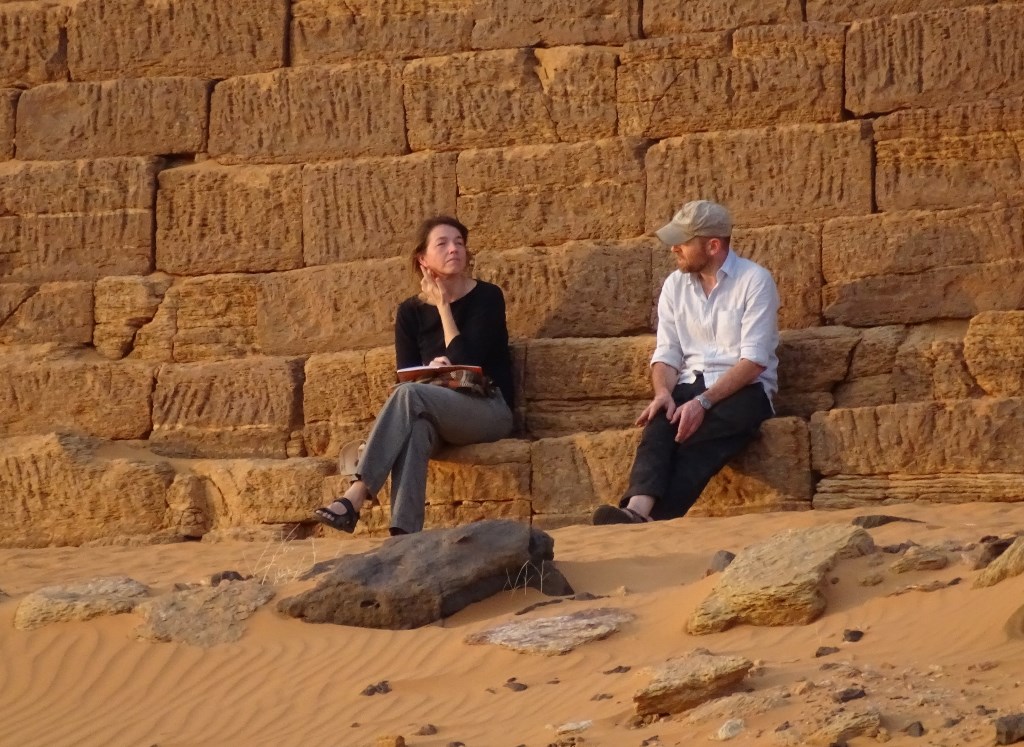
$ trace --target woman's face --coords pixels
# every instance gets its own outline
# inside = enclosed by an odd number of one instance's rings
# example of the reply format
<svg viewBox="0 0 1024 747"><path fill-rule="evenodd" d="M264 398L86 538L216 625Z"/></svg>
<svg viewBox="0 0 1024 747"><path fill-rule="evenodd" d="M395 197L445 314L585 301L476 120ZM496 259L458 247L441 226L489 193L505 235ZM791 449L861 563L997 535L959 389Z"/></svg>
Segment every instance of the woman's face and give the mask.
<svg viewBox="0 0 1024 747"><path fill-rule="evenodd" d="M419 257L420 266L441 277L453 277L461 274L466 270L467 258L466 245L459 230L452 226L446 225L441 225L432 229L428 236L426 249Z"/></svg>

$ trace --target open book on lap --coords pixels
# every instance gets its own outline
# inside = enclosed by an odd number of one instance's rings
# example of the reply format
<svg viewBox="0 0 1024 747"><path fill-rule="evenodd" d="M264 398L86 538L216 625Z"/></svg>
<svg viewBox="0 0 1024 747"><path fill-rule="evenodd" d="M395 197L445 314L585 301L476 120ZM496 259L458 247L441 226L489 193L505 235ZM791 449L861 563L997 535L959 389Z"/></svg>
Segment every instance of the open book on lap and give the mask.
<svg viewBox="0 0 1024 747"><path fill-rule="evenodd" d="M460 371L467 371L482 375L483 373L482 368L478 366L462 365L450 365L446 366L418 366L398 369L396 373L399 382L414 381L426 375L433 374L441 374Z"/></svg>

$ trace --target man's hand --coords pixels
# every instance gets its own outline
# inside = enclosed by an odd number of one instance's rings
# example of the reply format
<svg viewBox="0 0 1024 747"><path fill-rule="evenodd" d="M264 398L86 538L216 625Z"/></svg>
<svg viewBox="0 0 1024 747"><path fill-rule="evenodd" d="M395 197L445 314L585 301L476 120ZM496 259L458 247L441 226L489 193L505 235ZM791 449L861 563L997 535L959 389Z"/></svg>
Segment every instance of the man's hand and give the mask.
<svg viewBox="0 0 1024 747"><path fill-rule="evenodd" d="M664 409L669 420L672 420L677 410L674 400L669 392L662 392L655 395L651 402L643 411L635 422L635 425L645 425L653 419L660 410Z"/></svg>
<svg viewBox="0 0 1024 747"><path fill-rule="evenodd" d="M695 399L691 399L676 409L674 415L669 419L674 423L678 422L677 435L675 441L681 443L690 437L697 430L704 420L705 414L705 410Z"/></svg>

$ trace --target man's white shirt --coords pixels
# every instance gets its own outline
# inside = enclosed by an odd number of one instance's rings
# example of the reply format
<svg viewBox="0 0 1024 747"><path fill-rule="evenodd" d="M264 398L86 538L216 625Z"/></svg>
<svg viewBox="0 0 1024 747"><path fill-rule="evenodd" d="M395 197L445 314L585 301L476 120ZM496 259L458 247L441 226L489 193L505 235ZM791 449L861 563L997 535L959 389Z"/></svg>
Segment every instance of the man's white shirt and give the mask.
<svg viewBox="0 0 1024 747"><path fill-rule="evenodd" d="M698 373L703 372L705 385L710 388L721 375L743 358L766 367L758 379L770 400L778 389L776 348L779 340L777 317L780 301L774 280L766 269L731 250L717 274L717 286L706 296L698 274L673 271L664 282L658 305L657 345L650 363L662 362L680 371L677 383L693 383Z"/></svg>

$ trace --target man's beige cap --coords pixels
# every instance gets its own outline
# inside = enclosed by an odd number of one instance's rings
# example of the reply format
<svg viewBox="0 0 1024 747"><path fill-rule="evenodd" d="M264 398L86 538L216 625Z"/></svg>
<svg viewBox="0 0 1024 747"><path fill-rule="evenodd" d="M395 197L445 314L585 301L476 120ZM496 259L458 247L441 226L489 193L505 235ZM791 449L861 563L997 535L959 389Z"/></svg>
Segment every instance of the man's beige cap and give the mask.
<svg viewBox="0 0 1024 747"><path fill-rule="evenodd" d="M732 220L727 208L717 203L705 200L688 202L675 214L671 221L656 232L657 237L669 247L685 243L695 237L730 237L732 230Z"/></svg>

